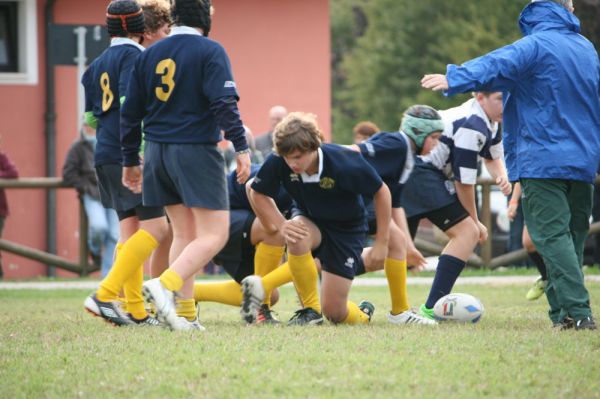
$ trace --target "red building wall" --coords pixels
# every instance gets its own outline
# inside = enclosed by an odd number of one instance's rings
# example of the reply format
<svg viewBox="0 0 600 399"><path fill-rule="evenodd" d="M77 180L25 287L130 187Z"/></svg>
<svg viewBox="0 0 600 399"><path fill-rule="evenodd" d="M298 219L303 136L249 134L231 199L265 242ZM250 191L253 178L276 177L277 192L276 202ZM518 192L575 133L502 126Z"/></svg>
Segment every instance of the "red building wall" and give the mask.
<svg viewBox="0 0 600 399"><path fill-rule="evenodd" d="M214 0L215 13L211 37L223 44L229 54L241 97L240 108L244 122L257 134L268 129L268 111L272 105L281 104L291 111L298 110L316 113L323 129L328 134L330 130L330 42L328 0ZM31 86L16 86L0 85L0 110L2 147L16 164L22 177L45 176L45 113L44 12L45 0L38 0L37 16L38 20L39 84ZM46 231L45 192L41 190L12 190L7 191L12 214L6 222L3 238L39 249L46 249ZM57 121L56 119L57 144L56 163L57 176L61 174L62 164L70 145L77 137L77 74L75 66L57 66L55 72ZM78 201L74 190L57 190L57 225L56 238L58 254L74 261L78 259ZM58 24L103 24L107 1L55 0L54 22ZM3 259L5 278L25 278L45 275L46 269L44 265L4 252ZM58 271L60 277L73 274Z"/></svg>

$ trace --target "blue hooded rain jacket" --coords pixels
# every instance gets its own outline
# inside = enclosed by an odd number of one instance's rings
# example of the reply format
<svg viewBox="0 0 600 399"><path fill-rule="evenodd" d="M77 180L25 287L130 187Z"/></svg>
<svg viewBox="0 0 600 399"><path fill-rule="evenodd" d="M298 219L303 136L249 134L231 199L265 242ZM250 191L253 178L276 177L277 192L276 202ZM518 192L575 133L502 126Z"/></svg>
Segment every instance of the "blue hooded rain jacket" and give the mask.
<svg viewBox="0 0 600 399"><path fill-rule="evenodd" d="M448 65L446 75L449 87L445 95L475 91L504 92L504 108L503 117L505 157L510 181L516 181L522 178L549 178L593 182L600 163L600 65L597 52L589 41L579 34L580 26L579 19L562 6L548 0L528 4L520 15L519 24L524 37L514 43L467 62L461 66Z"/></svg>

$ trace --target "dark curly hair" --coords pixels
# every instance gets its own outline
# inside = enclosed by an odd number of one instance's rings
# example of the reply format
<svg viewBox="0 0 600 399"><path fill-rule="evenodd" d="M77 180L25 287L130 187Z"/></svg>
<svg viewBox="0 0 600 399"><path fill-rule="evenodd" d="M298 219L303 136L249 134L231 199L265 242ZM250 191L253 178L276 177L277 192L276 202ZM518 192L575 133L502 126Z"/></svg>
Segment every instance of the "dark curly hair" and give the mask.
<svg viewBox="0 0 600 399"><path fill-rule="evenodd" d="M174 24L188 26L202 29L204 35L208 37L211 27L211 0L171 0L171 13Z"/></svg>
<svg viewBox="0 0 600 399"><path fill-rule="evenodd" d="M110 36L117 37L126 37L131 34L140 34L144 33L145 29L143 12L141 6L134 0L114 0L107 6L106 19L108 32Z"/></svg>

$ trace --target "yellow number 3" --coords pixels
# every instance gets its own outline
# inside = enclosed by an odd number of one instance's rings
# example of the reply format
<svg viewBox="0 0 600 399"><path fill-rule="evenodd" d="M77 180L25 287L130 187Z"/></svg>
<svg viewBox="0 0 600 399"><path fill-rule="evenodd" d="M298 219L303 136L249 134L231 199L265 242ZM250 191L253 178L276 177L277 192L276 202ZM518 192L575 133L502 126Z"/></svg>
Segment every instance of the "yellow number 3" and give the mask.
<svg viewBox="0 0 600 399"><path fill-rule="evenodd" d="M100 78L100 85L102 89L102 110L105 112L109 110L112 104L114 99L114 95L110 89L110 81L108 73L104 71Z"/></svg>
<svg viewBox="0 0 600 399"><path fill-rule="evenodd" d="M175 74L176 66L175 62L171 59L164 59L157 64L156 69L156 74L161 75L161 82L162 86L156 87L155 92L157 98L165 103L168 100L175 86L175 82L173 79Z"/></svg>

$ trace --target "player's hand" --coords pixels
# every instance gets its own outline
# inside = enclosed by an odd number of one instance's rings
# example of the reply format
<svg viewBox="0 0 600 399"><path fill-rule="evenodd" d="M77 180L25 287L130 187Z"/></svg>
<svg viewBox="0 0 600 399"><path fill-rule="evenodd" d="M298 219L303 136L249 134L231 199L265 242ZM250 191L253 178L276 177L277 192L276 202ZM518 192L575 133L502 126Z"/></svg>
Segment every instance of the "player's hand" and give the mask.
<svg viewBox="0 0 600 399"><path fill-rule="evenodd" d="M484 242L487 240L488 236L488 232L486 226L484 225L479 221L477 221L477 223L479 231L479 242L483 243Z"/></svg>
<svg viewBox="0 0 600 399"><path fill-rule="evenodd" d="M237 153L236 156L236 164L237 164L236 168L237 182L240 184L244 184L248 179L250 175L250 167L251 163L250 158L250 153Z"/></svg>
<svg viewBox="0 0 600 399"><path fill-rule="evenodd" d="M142 170L141 166L133 166L131 167L123 167L122 174L122 184L133 192L137 194L142 192Z"/></svg>
<svg viewBox="0 0 600 399"><path fill-rule="evenodd" d="M427 74L422 78L421 83L422 87L426 89L430 89L436 91L447 90L449 87L447 79L445 75L439 74Z"/></svg>
<svg viewBox="0 0 600 399"><path fill-rule="evenodd" d="M309 231L305 224L300 220L295 219L293 220L288 220L284 222L280 230L282 235L286 241L291 243L295 243L303 239L309 235Z"/></svg>
<svg viewBox="0 0 600 399"><path fill-rule="evenodd" d="M385 260L387 256L388 251L388 247L387 243L379 242L376 239L371 249L367 255L367 263L371 265L374 270L379 270L383 268Z"/></svg>
<svg viewBox="0 0 600 399"><path fill-rule="evenodd" d="M496 179L496 183L499 187L504 195L507 196L512 192L512 186L508 180L507 176L500 176Z"/></svg>
<svg viewBox="0 0 600 399"><path fill-rule="evenodd" d="M514 221L514 217L515 218L517 213L518 203L510 202L507 209L507 215L510 221Z"/></svg>
<svg viewBox="0 0 600 399"><path fill-rule="evenodd" d="M413 272L419 272L423 270L427 264L426 260L420 251L413 245L409 245L407 249L407 265L411 266Z"/></svg>

